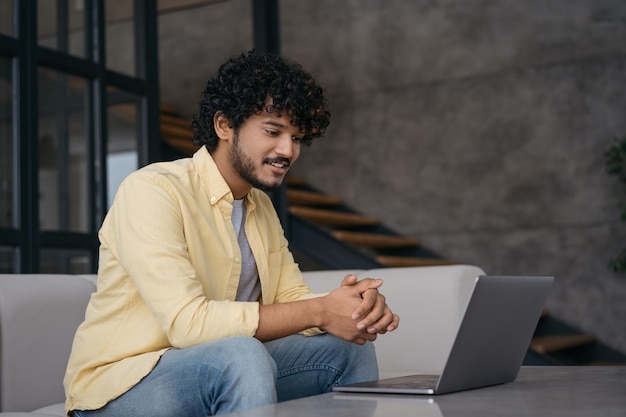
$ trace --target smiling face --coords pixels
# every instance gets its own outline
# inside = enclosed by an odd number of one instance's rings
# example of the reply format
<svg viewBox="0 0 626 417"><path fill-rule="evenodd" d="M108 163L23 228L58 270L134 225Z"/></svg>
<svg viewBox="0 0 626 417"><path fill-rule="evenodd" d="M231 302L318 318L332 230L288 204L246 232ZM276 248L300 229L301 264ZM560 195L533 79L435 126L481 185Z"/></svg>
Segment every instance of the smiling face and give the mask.
<svg viewBox="0 0 626 417"><path fill-rule="evenodd" d="M216 115L215 120L216 128L221 140L213 154L214 159L220 171L231 189L235 198L242 198L253 187L268 191L276 189L280 186L290 167L300 155L301 145L300 140L303 135L295 126L291 125L291 119L285 110L280 116L266 111L262 113L250 116L236 132L231 127L224 115Z"/></svg>

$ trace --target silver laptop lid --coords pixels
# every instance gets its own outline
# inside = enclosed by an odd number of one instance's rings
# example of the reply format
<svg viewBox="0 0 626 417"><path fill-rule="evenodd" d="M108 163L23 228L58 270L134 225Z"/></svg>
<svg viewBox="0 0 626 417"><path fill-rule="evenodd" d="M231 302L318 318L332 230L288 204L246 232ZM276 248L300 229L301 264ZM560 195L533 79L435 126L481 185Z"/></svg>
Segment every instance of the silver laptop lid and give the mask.
<svg viewBox="0 0 626 417"><path fill-rule="evenodd" d="M554 278L547 276L481 276L476 278L473 290L447 361L436 388L436 393L444 393L509 382L516 378L526 353L546 300Z"/></svg>

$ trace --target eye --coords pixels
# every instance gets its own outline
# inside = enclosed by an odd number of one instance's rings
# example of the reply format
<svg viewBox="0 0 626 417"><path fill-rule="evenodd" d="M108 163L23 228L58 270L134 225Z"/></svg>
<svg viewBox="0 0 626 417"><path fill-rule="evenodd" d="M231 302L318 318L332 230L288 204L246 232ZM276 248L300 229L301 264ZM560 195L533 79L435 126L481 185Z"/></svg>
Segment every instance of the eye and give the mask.
<svg viewBox="0 0 626 417"><path fill-rule="evenodd" d="M299 143L302 143L304 141L304 137L294 137L296 136L292 137L292 141Z"/></svg>
<svg viewBox="0 0 626 417"><path fill-rule="evenodd" d="M265 130L268 135L273 136L278 136L279 134L279 132L275 130L269 129L267 129Z"/></svg>

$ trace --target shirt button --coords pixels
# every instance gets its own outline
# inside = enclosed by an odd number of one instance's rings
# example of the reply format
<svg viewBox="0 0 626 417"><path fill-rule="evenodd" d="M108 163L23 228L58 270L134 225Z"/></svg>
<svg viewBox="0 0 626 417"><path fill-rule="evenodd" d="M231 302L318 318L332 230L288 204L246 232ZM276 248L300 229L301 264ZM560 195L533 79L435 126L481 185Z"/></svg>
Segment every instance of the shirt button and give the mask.
<svg viewBox="0 0 626 417"><path fill-rule="evenodd" d="M235 257L234 260L235 263L240 263L241 259L239 257Z"/></svg>
<svg viewBox="0 0 626 417"><path fill-rule="evenodd" d="M230 221L230 217L226 215L224 216L224 220L228 221L229 219Z"/></svg>
<svg viewBox="0 0 626 417"><path fill-rule="evenodd" d="M212 196L210 199L211 202L214 202L218 199L214 196Z"/></svg>

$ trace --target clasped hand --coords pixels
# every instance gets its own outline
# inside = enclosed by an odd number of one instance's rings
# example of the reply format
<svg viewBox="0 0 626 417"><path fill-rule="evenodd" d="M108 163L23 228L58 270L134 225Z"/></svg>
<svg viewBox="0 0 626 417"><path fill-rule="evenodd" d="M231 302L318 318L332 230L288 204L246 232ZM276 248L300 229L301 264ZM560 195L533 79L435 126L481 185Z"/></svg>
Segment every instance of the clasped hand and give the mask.
<svg viewBox="0 0 626 417"><path fill-rule="evenodd" d="M341 281L341 286L327 295L327 309L328 319L323 328L330 333L349 341L360 344L375 340L378 334L383 334L395 330L399 324L399 316L393 313L386 303L386 298L378 291L384 282L380 279L367 278L359 281L355 275L348 275Z"/></svg>

